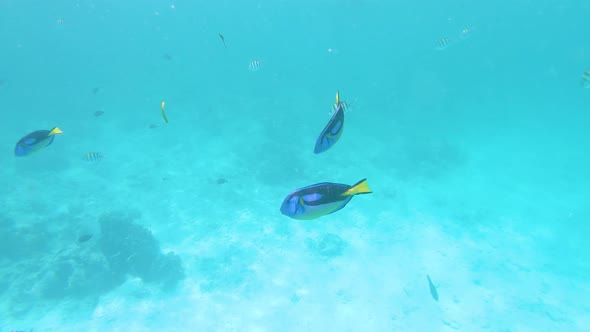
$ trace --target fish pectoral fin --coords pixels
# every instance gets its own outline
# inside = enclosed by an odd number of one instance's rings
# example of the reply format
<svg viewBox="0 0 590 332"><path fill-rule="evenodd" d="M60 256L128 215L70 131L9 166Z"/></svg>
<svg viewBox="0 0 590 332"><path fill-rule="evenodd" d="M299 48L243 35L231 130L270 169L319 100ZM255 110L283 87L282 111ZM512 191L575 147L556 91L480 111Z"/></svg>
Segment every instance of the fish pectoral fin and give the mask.
<svg viewBox="0 0 590 332"><path fill-rule="evenodd" d="M48 136L59 134L63 134L63 132L57 127L53 128L49 133Z"/></svg>
<svg viewBox="0 0 590 332"><path fill-rule="evenodd" d="M363 179L354 185L341 195L344 196L351 196L361 194L373 193L372 192L368 185L367 180L368 179Z"/></svg>
<svg viewBox="0 0 590 332"><path fill-rule="evenodd" d="M305 204L304 199L303 201L303 197L300 196L298 200L298 203L302 206L306 205Z"/></svg>

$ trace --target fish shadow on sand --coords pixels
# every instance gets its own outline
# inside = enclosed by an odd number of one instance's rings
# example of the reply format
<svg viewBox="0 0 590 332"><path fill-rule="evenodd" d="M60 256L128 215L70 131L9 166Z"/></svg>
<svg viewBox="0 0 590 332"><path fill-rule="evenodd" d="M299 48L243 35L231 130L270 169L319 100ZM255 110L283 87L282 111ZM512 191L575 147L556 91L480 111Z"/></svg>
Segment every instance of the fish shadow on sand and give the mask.
<svg viewBox="0 0 590 332"><path fill-rule="evenodd" d="M343 255L344 252L348 245L342 238L335 234L330 233L326 233L314 238L310 238L306 240L307 249L314 255L322 260L329 260Z"/></svg>

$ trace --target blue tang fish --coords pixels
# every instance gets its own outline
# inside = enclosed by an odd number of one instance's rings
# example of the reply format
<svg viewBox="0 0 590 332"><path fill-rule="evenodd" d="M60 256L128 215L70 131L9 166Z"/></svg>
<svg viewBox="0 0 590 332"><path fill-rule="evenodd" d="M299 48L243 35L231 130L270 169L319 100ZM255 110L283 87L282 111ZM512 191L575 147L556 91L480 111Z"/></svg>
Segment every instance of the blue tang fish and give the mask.
<svg viewBox="0 0 590 332"><path fill-rule="evenodd" d="M329 183L325 182L316 184L299 189L289 194L284 200L280 209L282 214L294 219L303 220L312 220L335 212L345 207L354 195L372 193L365 178L352 186L343 184Z"/></svg>
<svg viewBox="0 0 590 332"><path fill-rule="evenodd" d="M327 151L330 148L338 141L343 131L344 117L344 112L345 106L343 102L340 102L338 91L336 94L336 102L334 106L336 110L332 116L330 120L321 133L317 139L315 144L314 153L317 154Z"/></svg>
<svg viewBox="0 0 590 332"><path fill-rule="evenodd" d="M56 127L50 130L41 130L35 131L27 135L21 139L16 143L15 150L15 156L26 156L33 153L38 151L50 145L53 141L56 134L60 134L64 133L58 128Z"/></svg>

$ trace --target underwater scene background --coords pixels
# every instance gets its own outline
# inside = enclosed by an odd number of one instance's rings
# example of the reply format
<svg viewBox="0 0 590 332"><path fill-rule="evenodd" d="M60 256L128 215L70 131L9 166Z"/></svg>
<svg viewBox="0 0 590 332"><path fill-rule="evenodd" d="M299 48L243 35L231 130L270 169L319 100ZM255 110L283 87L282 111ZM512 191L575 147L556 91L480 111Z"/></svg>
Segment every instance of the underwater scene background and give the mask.
<svg viewBox="0 0 590 332"><path fill-rule="evenodd" d="M2 120L0 134L0 331L590 331L589 161L590 77L589 1L564 1L292 1L87 0L71 1L0 0L0 95ZM280 213L281 202L291 191L320 182L353 184L366 177L373 193L356 197L342 210L313 220L294 220ZM338 143L322 154L313 154L315 139L329 119L336 91L347 103L345 128ZM14 156L15 143L29 133L58 127L63 131L49 146L28 156Z"/></svg>

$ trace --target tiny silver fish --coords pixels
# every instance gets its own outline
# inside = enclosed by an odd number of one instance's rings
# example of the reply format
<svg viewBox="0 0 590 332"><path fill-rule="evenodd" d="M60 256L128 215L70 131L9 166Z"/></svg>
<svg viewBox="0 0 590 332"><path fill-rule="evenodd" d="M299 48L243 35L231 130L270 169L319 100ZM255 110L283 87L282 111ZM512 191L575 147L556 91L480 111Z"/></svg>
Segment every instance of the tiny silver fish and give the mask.
<svg viewBox="0 0 590 332"><path fill-rule="evenodd" d="M466 28L468 27L464 28L463 28L460 33L460 39L465 39L469 38L472 34L473 33L473 29L471 28Z"/></svg>

